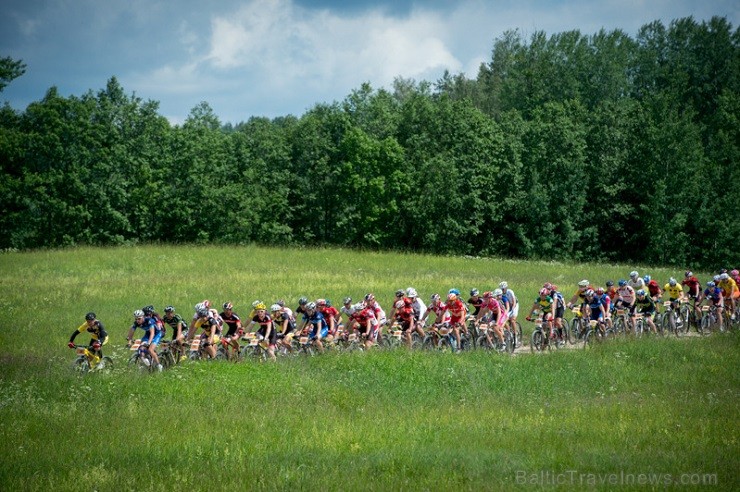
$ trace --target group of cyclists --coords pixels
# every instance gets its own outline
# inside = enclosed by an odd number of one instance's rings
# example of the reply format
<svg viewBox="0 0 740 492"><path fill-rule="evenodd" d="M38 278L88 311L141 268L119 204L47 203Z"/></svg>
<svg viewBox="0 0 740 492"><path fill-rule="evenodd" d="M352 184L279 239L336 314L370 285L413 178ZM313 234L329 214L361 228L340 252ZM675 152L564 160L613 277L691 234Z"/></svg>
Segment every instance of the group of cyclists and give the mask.
<svg viewBox="0 0 740 492"><path fill-rule="evenodd" d="M473 288L466 302L457 288L450 289L444 297L437 293L430 295L428 307L413 287L397 290L387 313L371 292L358 301L346 296L338 309L327 299L321 298L314 301L301 297L295 310L290 309L283 300L278 300L269 306L259 300L253 301L251 310L244 323L230 302L223 303L221 313L207 299L197 304L188 322L169 305L160 316L151 304L133 312L134 320L127 333L127 343L130 347L138 330L142 331L140 342L145 348L155 370L163 370L156 350L167 330L171 330L171 343L182 349L197 337L206 358L215 359L219 342L227 352L239 354L240 340L246 333L254 333L264 345L269 358L275 360L276 351L288 352L294 350L293 339L296 335L304 336L321 352L339 336L355 333L367 349L377 344L381 330L386 325L400 331L406 345L411 349L414 338L423 340L428 330L449 329L456 342L455 347L462 348L461 337L468 336L469 320L474 327L486 322L489 328L484 334L490 346L505 351L504 329L515 334L520 302L513 290L503 280L495 290L482 292ZM573 295L567 300L555 284L548 282L541 287L526 317L529 322L537 315L562 339L565 310L579 307L583 316L603 327L609 325L615 309L623 309L632 317L641 314L652 331L657 331L653 319L664 296L677 308L679 302L692 302L696 311L704 301L717 311L721 329L723 309L728 309L734 321L740 290L740 274L736 268L730 272L722 270L703 288L691 271L686 271L680 283L672 276L663 287L648 275L640 276L637 271L631 271L629 280L607 281L604 286L595 287L587 280L580 281ZM92 311L86 314L84 323L72 333L68 345L74 348L76 335L86 331L91 335L90 349L98 360L109 337L102 323ZM178 352L184 357L184 349Z"/></svg>

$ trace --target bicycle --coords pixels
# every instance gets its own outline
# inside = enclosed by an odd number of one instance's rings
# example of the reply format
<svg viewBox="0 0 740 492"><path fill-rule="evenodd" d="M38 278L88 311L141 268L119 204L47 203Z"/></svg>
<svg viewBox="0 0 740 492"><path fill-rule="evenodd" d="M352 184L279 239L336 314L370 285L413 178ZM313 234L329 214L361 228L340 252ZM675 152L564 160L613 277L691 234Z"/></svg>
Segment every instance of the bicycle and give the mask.
<svg viewBox="0 0 740 492"><path fill-rule="evenodd" d="M503 330L504 337L504 341L502 342L495 333L490 325L484 322L478 326L478 331L480 334L478 340L478 347L484 350L495 350L501 352L513 353L515 348L514 336L512 332L507 328ZM492 332L489 339L488 332Z"/></svg>
<svg viewBox="0 0 740 492"><path fill-rule="evenodd" d="M75 344L74 346L77 356L72 365L73 369L80 374L84 375L91 371L102 372L110 372L113 368L113 362L111 358L107 356L99 357L85 345L79 345ZM96 342L92 345L95 351L99 350L100 346L100 342Z"/></svg>
<svg viewBox="0 0 740 492"><path fill-rule="evenodd" d="M237 334L222 337L216 353L216 359L237 362L241 360L242 356L243 348L235 348L230 344L235 340L244 339L242 335L237 333Z"/></svg>
<svg viewBox="0 0 740 492"><path fill-rule="evenodd" d="M160 351L158 351L158 355L160 362L165 369L172 367L179 363L182 357L183 345L178 343L177 341L169 340L162 340L160 343Z"/></svg>
<svg viewBox="0 0 740 492"><path fill-rule="evenodd" d="M151 355L148 350L149 346L149 342L142 343L141 339L137 339L132 342L129 348L133 352L128 361L127 365L132 368L136 368L142 372L154 372L156 369L153 364Z"/></svg>
<svg viewBox="0 0 740 492"><path fill-rule="evenodd" d="M530 348L532 353L537 352L542 352L546 350L552 350L552 345L551 341L556 339L558 337L554 333L554 326L551 320L545 321L542 316L538 316L536 319L529 318L525 318L529 321L534 322L535 328L532 334ZM543 324L549 329L547 334L543 328Z"/></svg>
<svg viewBox="0 0 740 492"><path fill-rule="evenodd" d="M614 332L613 329L607 329L603 320L589 320L589 327L584 338L584 349L592 348L595 344L600 343L614 336Z"/></svg>
<svg viewBox="0 0 740 492"><path fill-rule="evenodd" d="M632 319L629 315L626 309L620 308L615 309L615 314L613 322L613 326L612 330L614 335L625 335L630 333L634 333L635 326Z"/></svg>
<svg viewBox="0 0 740 492"><path fill-rule="evenodd" d="M674 307L674 302L666 301L663 304L665 311L660 323L656 320L655 322L656 326L660 326L664 332L669 332L675 334L678 338L688 331L689 308L683 303L677 311Z"/></svg>
<svg viewBox="0 0 740 492"><path fill-rule="evenodd" d="M709 335L715 326L719 324L719 316L717 312L718 307L713 304L711 305L705 305L701 306L702 316L699 325L699 332L703 335ZM721 331L725 331L724 325L719 330Z"/></svg>
<svg viewBox="0 0 740 492"><path fill-rule="evenodd" d="M194 361L202 359L209 359L210 357L206 350L212 343L207 342L207 338L202 339L199 337L195 337L190 343L188 358L190 361ZM217 334L214 337L213 346L219 343L220 338Z"/></svg>
<svg viewBox="0 0 740 492"><path fill-rule="evenodd" d="M241 358L245 360L251 360L260 362L264 362L270 359L268 348L268 344L261 335L258 335L254 333L248 333L241 339L245 339L248 343L241 349Z"/></svg>
<svg viewBox="0 0 740 492"><path fill-rule="evenodd" d="M580 307L576 306L571 309L571 312L575 315L571 322L570 334L568 339L572 345L583 340L589 329L589 325L587 321L584 317Z"/></svg>

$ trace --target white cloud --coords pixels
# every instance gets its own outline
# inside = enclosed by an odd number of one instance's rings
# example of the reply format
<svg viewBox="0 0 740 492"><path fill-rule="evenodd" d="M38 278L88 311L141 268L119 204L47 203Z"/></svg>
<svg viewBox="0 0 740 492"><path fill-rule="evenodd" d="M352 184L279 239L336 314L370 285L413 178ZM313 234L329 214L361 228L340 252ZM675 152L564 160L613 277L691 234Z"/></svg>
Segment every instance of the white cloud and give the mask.
<svg viewBox="0 0 740 492"><path fill-rule="evenodd" d="M217 17L212 20L212 34L208 59L217 69L250 68L260 70L263 78L273 83L287 84L291 81L312 84L338 83L345 84L368 79L381 85L390 83L398 74L407 77L419 76L431 69L444 67L456 70L463 66L453 55L438 34L445 32L445 23L438 13L416 12L406 19L395 18L377 11L365 12L356 17L343 17L327 11L310 11L296 6L288 0L255 0L229 17Z"/></svg>

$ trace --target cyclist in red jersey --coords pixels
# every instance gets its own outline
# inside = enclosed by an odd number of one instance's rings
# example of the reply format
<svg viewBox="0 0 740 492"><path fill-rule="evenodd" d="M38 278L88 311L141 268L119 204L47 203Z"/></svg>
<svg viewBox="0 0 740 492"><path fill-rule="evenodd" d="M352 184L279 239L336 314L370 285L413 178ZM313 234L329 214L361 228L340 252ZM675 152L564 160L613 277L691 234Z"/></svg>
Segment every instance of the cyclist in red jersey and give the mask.
<svg viewBox="0 0 740 492"><path fill-rule="evenodd" d="M692 272L687 270L685 273L685 277L680 284L683 286L687 286L688 290L687 294L692 302L694 317L698 321L701 317L698 299L701 293L701 285L698 279L694 276Z"/></svg>
<svg viewBox="0 0 740 492"><path fill-rule="evenodd" d="M339 311L335 308L325 299L319 299L316 301L317 311L322 313L329 329L328 334L333 337L336 333L337 325L338 323Z"/></svg>
<svg viewBox="0 0 740 492"><path fill-rule="evenodd" d="M464 327L464 321L467 313L467 309L465 305L458 297L456 293L449 293L447 299L446 305L450 316L450 325L456 338L458 351L460 350L461 344L461 340L460 331L461 327Z"/></svg>

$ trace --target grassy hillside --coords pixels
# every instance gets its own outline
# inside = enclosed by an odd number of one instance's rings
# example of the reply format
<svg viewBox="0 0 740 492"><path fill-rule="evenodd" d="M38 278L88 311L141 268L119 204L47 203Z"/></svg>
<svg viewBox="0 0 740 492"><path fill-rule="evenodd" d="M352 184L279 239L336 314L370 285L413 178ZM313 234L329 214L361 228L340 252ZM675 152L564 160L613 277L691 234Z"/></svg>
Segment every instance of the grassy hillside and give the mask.
<svg viewBox="0 0 740 492"><path fill-rule="evenodd" d="M190 363L150 377L119 368L111 374L76 377L69 368L74 354L64 345L87 311L95 310L112 335L110 352L119 364L127 356L121 345L135 307L171 304L187 315L195 302L207 297L218 303L229 300L244 314L252 300L285 298L292 306L299 295L358 298L369 290L388 300L396 288L413 285L424 297L453 287L491 289L505 278L522 298L532 297L545 279L572 286L583 277L599 282L626 276L633 266L571 265L322 250L151 246L147 247L0 254L1 305L6 314L0 332L4 353L0 358L2 431L0 485L3 490L219 490L223 489L434 490L499 490L503 488L603 488L613 480L635 489L644 479L660 490L668 483L713 483L723 491L740 487L740 448L737 422L740 360L737 334L688 339L641 340L604 345L593 351L572 350L537 356L506 357L479 352L456 354L389 352L339 354L282 360L275 364ZM648 272L661 278L678 273L653 269Z"/></svg>

